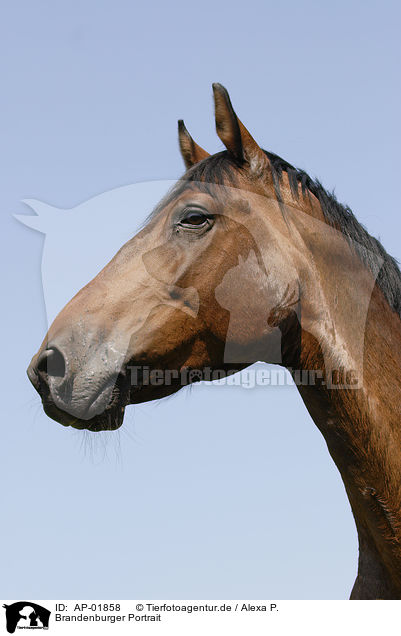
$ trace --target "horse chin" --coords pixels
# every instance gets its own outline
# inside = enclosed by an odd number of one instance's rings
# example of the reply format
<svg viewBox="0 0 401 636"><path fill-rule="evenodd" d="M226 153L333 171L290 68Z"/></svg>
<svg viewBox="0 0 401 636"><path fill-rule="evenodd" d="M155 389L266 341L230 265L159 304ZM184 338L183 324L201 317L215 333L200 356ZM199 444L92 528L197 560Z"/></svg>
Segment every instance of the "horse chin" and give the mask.
<svg viewBox="0 0 401 636"><path fill-rule="evenodd" d="M126 406L130 404L137 404L161 399L170 395L178 391L182 386L178 380L170 384L154 385L142 382L142 378L135 384L129 384L126 373L121 373L115 383L112 397L105 410L89 419L83 419L72 414L65 410L60 409L54 402L50 392L43 393L41 390L43 408L46 414L51 418L66 427L70 427L80 430L87 430L93 432L106 431L112 431L120 428L123 423Z"/></svg>
<svg viewBox="0 0 401 636"><path fill-rule="evenodd" d="M102 413L90 419L86 420L76 418L69 414L57 408L54 404L43 402L44 412L51 418L64 426L69 426L79 430L87 430L93 432L107 431L116 430L121 427L124 418L125 406L115 406L109 407Z"/></svg>

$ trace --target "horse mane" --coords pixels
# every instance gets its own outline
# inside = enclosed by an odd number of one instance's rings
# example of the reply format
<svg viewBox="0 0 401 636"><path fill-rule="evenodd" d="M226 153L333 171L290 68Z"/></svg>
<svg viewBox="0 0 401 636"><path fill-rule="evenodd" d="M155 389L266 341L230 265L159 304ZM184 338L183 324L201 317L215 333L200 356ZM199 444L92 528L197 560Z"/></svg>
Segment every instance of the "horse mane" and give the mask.
<svg viewBox="0 0 401 636"><path fill-rule="evenodd" d="M305 171L296 168L279 156L271 152L264 150L270 162L276 196L280 204L282 203L281 192L281 183L283 172L287 174L291 190L294 198L299 199L298 184L301 184L303 194L312 193L319 201L324 216L327 223L342 232L349 243L357 252L362 261L372 272L376 277L376 283L383 293L390 307L401 317L401 273L396 259L388 254L378 239L371 236L362 224L358 221L349 207L340 203L333 192L327 191L318 179L312 179ZM235 184L235 173L239 168L226 150L213 155L196 164L185 173L182 181L204 183L207 189L207 184Z"/></svg>

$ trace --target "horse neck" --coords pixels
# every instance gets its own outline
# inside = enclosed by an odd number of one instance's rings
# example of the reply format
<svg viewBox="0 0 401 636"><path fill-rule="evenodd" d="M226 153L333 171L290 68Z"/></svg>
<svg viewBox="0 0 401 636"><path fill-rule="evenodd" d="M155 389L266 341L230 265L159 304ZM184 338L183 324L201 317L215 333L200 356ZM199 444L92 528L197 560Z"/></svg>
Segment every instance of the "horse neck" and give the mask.
<svg viewBox="0 0 401 636"><path fill-rule="evenodd" d="M357 525L360 547L359 575L353 591L354 598L401 598L401 414L400 410L401 388L401 320L388 304L381 291L375 284L375 278L344 238L320 232L321 244L315 244L320 239L302 221L297 227L305 247L310 249L309 257L314 266L304 281L304 295L310 294L301 305L301 325L298 348L298 365L302 370L319 372L323 366L328 374L343 366L335 381L344 381L343 371L352 370L351 381L357 381L356 387L328 388L327 384L319 383L297 387L314 421L326 439L329 451L341 473Z"/></svg>

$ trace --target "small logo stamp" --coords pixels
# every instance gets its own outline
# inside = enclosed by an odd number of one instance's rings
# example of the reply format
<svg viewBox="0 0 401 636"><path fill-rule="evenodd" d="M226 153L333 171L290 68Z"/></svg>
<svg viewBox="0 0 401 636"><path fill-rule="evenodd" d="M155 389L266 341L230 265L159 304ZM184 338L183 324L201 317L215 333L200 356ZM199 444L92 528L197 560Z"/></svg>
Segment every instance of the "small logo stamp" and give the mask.
<svg viewBox="0 0 401 636"><path fill-rule="evenodd" d="M49 621L51 612L47 609L35 603L28 601L20 601L9 605L5 604L3 606L6 611L6 623L7 631L12 634L17 629L48 629Z"/></svg>

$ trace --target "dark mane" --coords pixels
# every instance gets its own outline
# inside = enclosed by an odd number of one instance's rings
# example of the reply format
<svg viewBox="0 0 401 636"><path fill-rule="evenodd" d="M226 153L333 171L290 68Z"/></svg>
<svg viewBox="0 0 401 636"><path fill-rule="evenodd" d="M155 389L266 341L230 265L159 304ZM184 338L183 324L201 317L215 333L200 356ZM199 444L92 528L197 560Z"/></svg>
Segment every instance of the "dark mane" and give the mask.
<svg viewBox="0 0 401 636"><path fill-rule="evenodd" d="M296 168L274 153L264 151L271 163L277 199L281 203L280 185L283 172L287 173L293 196L298 199L298 184L301 184L303 194L310 192L319 200L325 218L328 223L343 233L348 241L358 253L361 259L374 274L378 272L376 281L390 306L401 318L401 273L396 260L388 254L380 242L369 234L362 224L358 221L349 207L338 202L334 194L327 191L317 179L313 179L304 171ZM207 190L207 183L220 184L235 184L235 173L239 169L226 150L211 156L190 168L182 178L185 183L192 182L204 183Z"/></svg>

